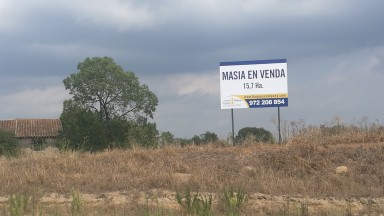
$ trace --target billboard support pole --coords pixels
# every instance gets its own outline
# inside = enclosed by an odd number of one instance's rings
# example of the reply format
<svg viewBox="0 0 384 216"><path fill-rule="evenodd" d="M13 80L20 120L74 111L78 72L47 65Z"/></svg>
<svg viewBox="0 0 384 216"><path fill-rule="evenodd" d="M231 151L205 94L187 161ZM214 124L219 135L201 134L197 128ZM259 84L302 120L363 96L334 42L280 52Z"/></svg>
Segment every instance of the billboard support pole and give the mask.
<svg viewBox="0 0 384 216"><path fill-rule="evenodd" d="M234 113L233 109L231 109L231 113L232 125L232 145L235 145L234 130Z"/></svg>
<svg viewBox="0 0 384 216"><path fill-rule="evenodd" d="M280 145L282 140L281 139L281 132L280 117L280 106L278 106L278 133L279 139L279 143Z"/></svg>

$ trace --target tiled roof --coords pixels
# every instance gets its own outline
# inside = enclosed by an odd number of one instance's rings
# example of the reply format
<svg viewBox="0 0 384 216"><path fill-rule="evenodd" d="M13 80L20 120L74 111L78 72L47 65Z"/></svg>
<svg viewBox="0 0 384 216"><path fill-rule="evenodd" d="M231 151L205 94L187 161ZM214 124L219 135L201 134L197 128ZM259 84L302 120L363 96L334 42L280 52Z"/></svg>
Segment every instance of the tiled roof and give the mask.
<svg viewBox="0 0 384 216"><path fill-rule="evenodd" d="M12 132L14 132L17 138L42 138L57 137L59 133L62 129L62 127L60 119L18 119L14 120L0 120L0 129Z"/></svg>

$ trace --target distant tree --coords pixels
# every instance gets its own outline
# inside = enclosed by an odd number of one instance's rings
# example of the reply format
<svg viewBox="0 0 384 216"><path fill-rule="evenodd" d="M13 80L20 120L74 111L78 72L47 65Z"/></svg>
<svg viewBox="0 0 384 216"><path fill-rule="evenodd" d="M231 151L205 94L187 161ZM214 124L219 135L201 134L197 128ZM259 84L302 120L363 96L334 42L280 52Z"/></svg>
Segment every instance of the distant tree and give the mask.
<svg viewBox="0 0 384 216"><path fill-rule="evenodd" d="M194 135L191 139L191 143L196 145L200 145L202 143L201 138L200 136L196 135Z"/></svg>
<svg viewBox="0 0 384 216"><path fill-rule="evenodd" d="M191 144L192 140L191 142L191 139L181 138L174 138L174 143L179 145L183 147L188 145Z"/></svg>
<svg viewBox="0 0 384 216"><path fill-rule="evenodd" d="M190 142L196 145L206 144L210 143L215 142L218 140L218 136L215 133L207 131L207 132L198 136L199 135L195 135L191 138Z"/></svg>
<svg viewBox="0 0 384 216"><path fill-rule="evenodd" d="M206 143L212 143L218 141L218 137L215 133L207 131L208 132L206 132L200 136L202 141L202 143L208 144Z"/></svg>
<svg viewBox="0 0 384 216"><path fill-rule="evenodd" d="M20 146L16 138L14 133L2 130L0 130L0 156L13 157L17 156L20 154L21 150Z"/></svg>
<svg viewBox="0 0 384 216"><path fill-rule="evenodd" d="M141 127L141 130L152 133L156 125L147 122L147 118L153 118L153 114L158 103L158 99L155 94L150 91L146 85L141 84L133 72L126 72L109 57L95 57L93 58L88 58L78 64L78 72L69 76L63 81L66 88L73 97L69 100L65 101L63 111L61 118L63 126L62 139L74 149L95 150L124 146L127 139L132 137L132 135L128 136L129 130L134 134L140 129L133 130L133 126ZM148 127L153 128L148 131Z"/></svg>
<svg viewBox="0 0 384 216"><path fill-rule="evenodd" d="M162 132L160 136L161 143L162 145L166 145L169 144L174 143L174 139L175 139L173 134L171 132L167 131L166 132Z"/></svg>
<svg viewBox="0 0 384 216"><path fill-rule="evenodd" d="M243 141L247 138L251 136L258 142L269 143L274 143L274 139L272 134L270 131L266 130L263 128L250 127L246 127L241 129L240 129L236 138L237 141L239 142Z"/></svg>

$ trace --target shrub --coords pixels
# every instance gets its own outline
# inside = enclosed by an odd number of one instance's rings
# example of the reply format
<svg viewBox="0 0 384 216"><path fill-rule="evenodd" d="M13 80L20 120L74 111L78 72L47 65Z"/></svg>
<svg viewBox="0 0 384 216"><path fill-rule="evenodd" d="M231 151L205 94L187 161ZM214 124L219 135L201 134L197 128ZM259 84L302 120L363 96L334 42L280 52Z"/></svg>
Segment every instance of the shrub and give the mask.
<svg viewBox="0 0 384 216"><path fill-rule="evenodd" d="M37 151L41 151L45 149L47 146L47 141L43 138L35 138L32 140L33 146L32 145L33 150Z"/></svg>
<svg viewBox="0 0 384 216"><path fill-rule="evenodd" d="M250 127L247 127L240 129L236 138L237 142L241 142L245 140L250 137L252 137L254 138L256 142L270 143L274 143L274 139L272 133L269 131L263 128Z"/></svg>
<svg viewBox="0 0 384 216"><path fill-rule="evenodd" d="M0 156L3 155L7 157L14 157L19 155L21 151L20 145L19 144L16 138L14 133L1 130L0 131Z"/></svg>
<svg viewBox="0 0 384 216"><path fill-rule="evenodd" d="M81 215L81 209L82 203L80 197L79 192L74 189L72 189L71 192L72 199L71 204L71 211L72 215Z"/></svg>
<svg viewBox="0 0 384 216"><path fill-rule="evenodd" d="M167 131L166 132L162 132L160 135L161 146L162 145L164 146L165 145L174 143L175 137L174 139L174 135L171 132Z"/></svg>
<svg viewBox="0 0 384 216"><path fill-rule="evenodd" d="M201 136L195 135L190 139L190 143L197 145L206 144L207 144L215 142L219 140L217 134L216 134L212 132L206 131L205 133L200 135Z"/></svg>
<svg viewBox="0 0 384 216"><path fill-rule="evenodd" d="M218 137L217 134L208 131L206 132L205 133L201 135L202 141L204 143L212 143L218 141Z"/></svg>
<svg viewBox="0 0 384 216"><path fill-rule="evenodd" d="M208 216L212 216L213 214L211 209L212 207L212 195L208 195L205 199L201 194L198 193L192 194L189 188L185 191L185 196L177 192L176 195L176 200L179 204L189 215Z"/></svg>
<svg viewBox="0 0 384 216"><path fill-rule="evenodd" d="M20 194L22 195L15 194L17 195L12 195L9 199L9 208L10 214L11 216L15 216L24 215L25 211L26 212L29 200L29 195L25 194Z"/></svg>
<svg viewBox="0 0 384 216"><path fill-rule="evenodd" d="M127 148L134 144L138 144L145 147L153 147L157 145L157 138L158 132L156 128L156 124L150 122L144 117L139 117L133 120L128 120L121 118L112 118L107 122L101 121L98 113L92 112L81 107L72 101L69 100L64 102L64 110L60 118L62 123L63 129L60 135L60 139L56 146L62 149L66 149L86 151L90 151L92 152L115 148Z"/></svg>
<svg viewBox="0 0 384 216"><path fill-rule="evenodd" d="M132 121L128 122L127 135L126 139L130 146L134 145L132 144L137 144L143 147L151 148L152 147L157 147L158 143L157 137L159 133L156 127L156 123L149 122L147 118L140 117L136 121ZM117 133L116 136L118 135Z"/></svg>
<svg viewBox="0 0 384 216"><path fill-rule="evenodd" d="M226 189L224 190L222 199L227 209L227 211L226 215L233 216L241 215L241 208L243 207L247 200L246 194L245 194L244 190L243 190L239 188L236 190L235 190L232 188L228 190Z"/></svg>

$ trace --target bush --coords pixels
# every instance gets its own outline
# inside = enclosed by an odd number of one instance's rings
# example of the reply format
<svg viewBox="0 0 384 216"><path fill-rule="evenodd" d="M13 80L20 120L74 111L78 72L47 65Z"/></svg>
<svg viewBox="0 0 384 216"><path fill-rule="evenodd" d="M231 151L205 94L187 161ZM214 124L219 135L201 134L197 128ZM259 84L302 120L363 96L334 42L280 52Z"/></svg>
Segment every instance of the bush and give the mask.
<svg viewBox="0 0 384 216"><path fill-rule="evenodd" d="M217 134L208 131L206 132L205 133L201 135L202 142L206 144L208 143L212 143L218 141L218 138Z"/></svg>
<svg viewBox="0 0 384 216"><path fill-rule="evenodd" d="M241 215L241 209L245 204L247 200L247 197L243 189L238 188L237 190L230 188L229 190L225 189L223 193L222 201L223 201L227 209L227 213L226 215L234 216Z"/></svg>
<svg viewBox="0 0 384 216"><path fill-rule="evenodd" d="M190 139L190 143L197 145L206 144L212 143L217 141L219 140L217 135L216 134L212 132L206 131L205 133L200 135L201 136L195 135Z"/></svg>
<svg viewBox="0 0 384 216"><path fill-rule="evenodd" d="M250 127L246 127L241 129L240 129L236 138L237 142L241 142L249 138L250 137L254 138L256 142L270 143L274 143L274 139L272 134L270 131L266 130L263 128Z"/></svg>
<svg viewBox="0 0 384 216"><path fill-rule="evenodd" d="M44 150L47 146L47 141L43 138L35 138L33 139L32 140L32 145L33 143L32 149L36 151L40 151Z"/></svg>
<svg viewBox="0 0 384 216"><path fill-rule="evenodd" d="M173 144L175 139L173 134L171 132L167 131L166 132L162 132L160 136L161 145Z"/></svg>
<svg viewBox="0 0 384 216"><path fill-rule="evenodd" d="M60 135L59 143L56 145L61 149L69 149L74 150L89 151L93 152L97 151L101 151L105 149L122 148L127 148L134 144L146 147L152 147L157 146L157 140L158 132L156 128L156 124L147 121L147 118L141 117L131 120L120 118L110 118L108 122L101 120L99 114L85 109L71 100L64 101L64 110L60 117L62 123L63 129Z"/></svg>
<svg viewBox="0 0 384 216"><path fill-rule="evenodd" d="M156 123L152 123L147 121L147 118L140 118L135 121L132 121L128 122L127 134L126 141L131 147L133 144L137 144L140 146L148 148L155 147L157 147L158 143L157 137L159 133L156 127Z"/></svg>
<svg viewBox="0 0 384 216"><path fill-rule="evenodd" d="M176 195L176 200L179 204L186 212L189 215L208 216L212 216L213 214L211 208L212 210L212 195L207 195L209 196L205 197L198 193L192 194L189 188L188 187L184 195L177 192Z"/></svg>
<svg viewBox="0 0 384 216"><path fill-rule="evenodd" d="M71 101L65 101L64 104L64 110L60 118L63 126L63 130L60 134L60 141L57 146L62 149L66 148L72 150L95 151L99 151L108 148L109 143L107 137L105 127L98 119L97 114L91 112L81 108L77 106Z"/></svg>
<svg viewBox="0 0 384 216"><path fill-rule="evenodd" d="M14 157L19 155L21 151L20 145L19 144L16 138L14 133L9 132L1 130L0 131L0 156L3 155L7 157Z"/></svg>

